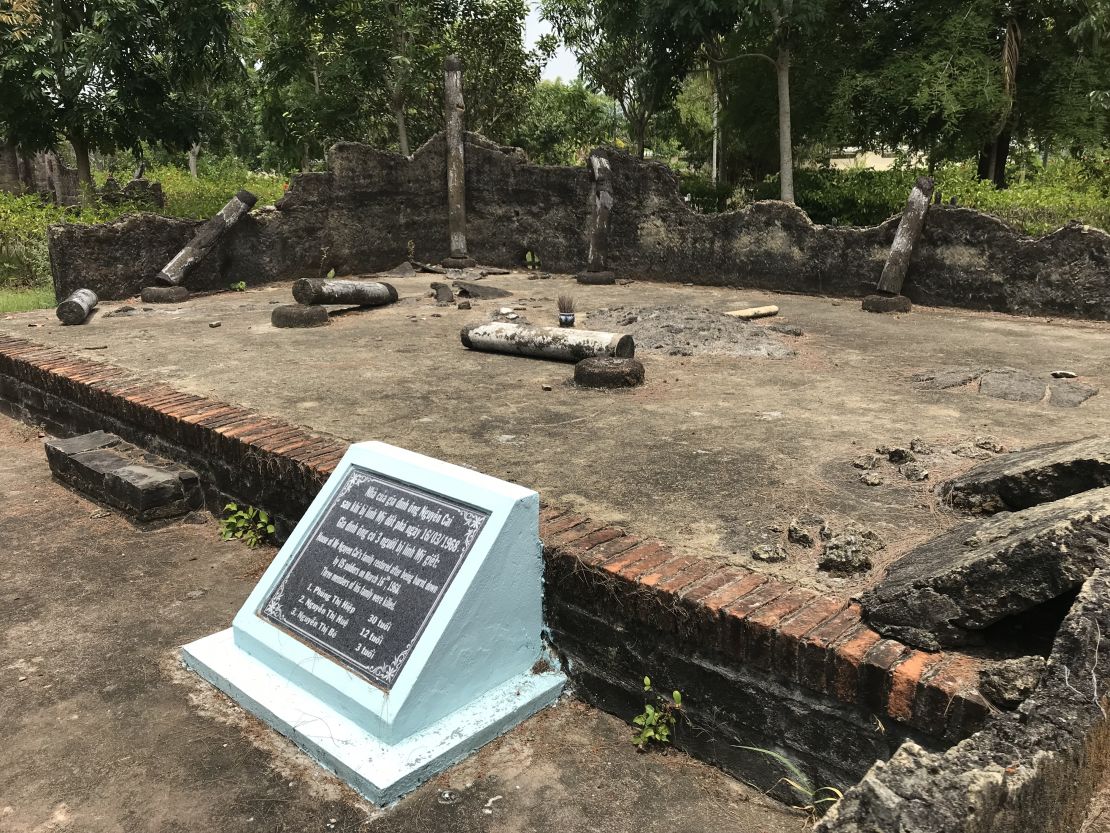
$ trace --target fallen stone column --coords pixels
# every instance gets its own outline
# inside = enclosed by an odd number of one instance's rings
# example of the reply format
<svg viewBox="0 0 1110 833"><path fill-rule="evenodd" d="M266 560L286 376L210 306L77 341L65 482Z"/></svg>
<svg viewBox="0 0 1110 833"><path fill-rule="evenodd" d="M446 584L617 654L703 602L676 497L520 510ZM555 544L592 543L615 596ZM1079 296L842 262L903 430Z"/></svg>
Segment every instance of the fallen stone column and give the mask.
<svg viewBox="0 0 1110 833"><path fill-rule="evenodd" d="M398 300L398 293L392 285L386 283L365 281L317 279L301 279L294 282L292 292L295 300L302 305L326 305L379 306L393 303Z"/></svg>
<svg viewBox="0 0 1110 833"><path fill-rule="evenodd" d="M56 310L57 317L66 325L76 325L84 323L92 311L98 304L98 297L91 289L78 289L59 304Z"/></svg>
<svg viewBox="0 0 1110 833"><path fill-rule="evenodd" d="M169 286L179 286L188 274L215 246L227 231L247 215L257 201L257 197L246 190L240 190L223 208L216 216L206 222L199 228L190 242L156 275L155 280L158 284Z"/></svg>
<svg viewBox="0 0 1110 833"><path fill-rule="evenodd" d="M913 250L922 233L935 184L933 178L919 176L909 196L881 277L876 289L881 293L892 295L899 295L909 269Z"/></svg>
<svg viewBox="0 0 1110 833"><path fill-rule="evenodd" d="M551 327L534 327L508 323L471 324L461 330L461 339L464 346L471 349L488 352L495 352L561 361L574 362L597 356L632 358L635 350L634 341L631 335L595 331L573 330Z"/></svg>

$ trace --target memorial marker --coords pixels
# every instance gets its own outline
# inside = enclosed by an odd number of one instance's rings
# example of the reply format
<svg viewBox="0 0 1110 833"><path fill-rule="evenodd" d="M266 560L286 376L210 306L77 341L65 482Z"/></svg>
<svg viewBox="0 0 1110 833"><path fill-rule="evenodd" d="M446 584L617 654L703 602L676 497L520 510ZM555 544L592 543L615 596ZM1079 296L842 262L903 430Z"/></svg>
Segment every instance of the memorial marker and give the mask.
<svg viewBox="0 0 1110 833"><path fill-rule="evenodd" d="M543 657L541 592L542 560L538 531L538 494L525 488L383 444L367 443L352 446L233 621L233 627L183 647L184 663L291 739L375 803L389 803L558 698L565 679L557 672L532 670Z"/></svg>

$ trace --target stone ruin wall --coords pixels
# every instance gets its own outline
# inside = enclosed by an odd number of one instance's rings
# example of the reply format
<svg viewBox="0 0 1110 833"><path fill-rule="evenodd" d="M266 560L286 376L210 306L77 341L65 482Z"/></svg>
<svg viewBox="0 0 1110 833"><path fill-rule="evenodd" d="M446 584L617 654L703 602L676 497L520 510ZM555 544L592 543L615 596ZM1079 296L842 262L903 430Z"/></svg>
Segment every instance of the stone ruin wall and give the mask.
<svg viewBox="0 0 1110 833"><path fill-rule="evenodd" d="M871 228L815 226L801 209L775 201L758 202L740 211L711 215L692 212L682 200L677 177L664 166L611 149L598 150L612 166L613 195L608 265L619 277L758 288L777 291L852 296L866 294L877 282L897 227L897 216ZM258 210L237 226L186 282L192 290L219 290L242 280L249 285L308 276L367 273L394 267L408 256L410 240L416 259L436 263L448 253L444 140L437 135L408 159L355 143L340 143L329 151L329 172L296 175L278 206ZM1055 315L1110 320L1110 234L1074 223L1038 240L1024 235L995 218L968 208L933 206L903 291L916 303L1035 315ZM468 248L479 263L520 268L528 251L538 254L544 271L576 272L586 268L591 188L587 167L549 167L530 164L522 151L467 134ZM188 240L199 223L142 214L101 226L54 226L48 235L57 297L86 285L107 300L135 296Z"/></svg>
<svg viewBox="0 0 1110 833"><path fill-rule="evenodd" d="M929 751L911 742L904 743L889 761L878 761L816 828L819 833L888 833L899 829L923 833L1074 833L1081 829L1092 797L1106 773L1110 756L1110 722L1107 718L1108 697L1098 684L1110 677L1110 651L1101 644L1110 630L1110 573L1102 568L1087 581L1056 636L1044 677L1032 695L1013 712L998 712L988 719L983 729L945 751Z"/></svg>

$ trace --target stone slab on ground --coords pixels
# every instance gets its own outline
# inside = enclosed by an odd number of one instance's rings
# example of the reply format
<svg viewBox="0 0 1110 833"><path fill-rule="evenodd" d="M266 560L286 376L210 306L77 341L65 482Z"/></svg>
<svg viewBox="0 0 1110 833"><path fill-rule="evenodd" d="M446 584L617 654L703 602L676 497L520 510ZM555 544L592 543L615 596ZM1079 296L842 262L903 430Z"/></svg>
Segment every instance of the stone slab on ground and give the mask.
<svg viewBox="0 0 1110 833"><path fill-rule="evenodd" d="M960 510L980 514L1020 510L1089 490L1110 485L1110 438L1092 437L1076 442L1047 444L1002 456L974 468L942 484L939 491L946 503Z"/></svg>
<svg viewBox="0 0 1110 833"><path fill-rule="evenodd" d="M8 832L165 833L172 831L370 833L535 833L609 830L651 833L696 833L717 828L746 833L795 833L805 818L705 765L679 754L638 754L627 724L570 699L529 721L385 812L370 806L329 773L179 665L177 647L226 626L274 552L219 540L216 524L177 525L143 533L52 480L35 431L0 416L0 539L6 543L0 576L0 828Z"/></svg>
<svg viewBox="0 0 1110 833"><path fill-rule="evenodd" d="M1020 511L962 525L912 550L891 565L884 577L860 598L865 620L880 634L926 650L983 642L984 630L1006 618L1022 613L1078 589L1096 568L1110 563L1110 488L1103 488Z"/></svg>
<svg viewBox="0 0 1110 833"><path fill-rule="evenodd" d="M126 516L139 523L166 519L184 515L203 506L204 497L198 475L188 468L159 458L123 441L116 435L101 430L66 439L47 439L45 443L46 454L51 470L59 480L95 499L122 511Z"/></svg>

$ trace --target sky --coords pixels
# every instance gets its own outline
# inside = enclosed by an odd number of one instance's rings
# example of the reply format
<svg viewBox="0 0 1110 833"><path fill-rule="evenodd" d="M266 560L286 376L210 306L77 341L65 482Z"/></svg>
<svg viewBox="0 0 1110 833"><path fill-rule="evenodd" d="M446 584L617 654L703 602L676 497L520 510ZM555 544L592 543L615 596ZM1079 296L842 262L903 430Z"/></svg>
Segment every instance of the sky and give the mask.
<svg viewBox="0 0 1110 833"><path fill-rule="evenodd" d="M578 74L577 62L572 54L561 46L544 68L542 78L546 80L553 80L560 77L563 81L570 81L576 78ZM550 32L551 28L549 24L541 20L539 16L538 3L533 0L530 4L531 8L525 27L525 41L528 46L533 46L540 36Z"/></svg>

